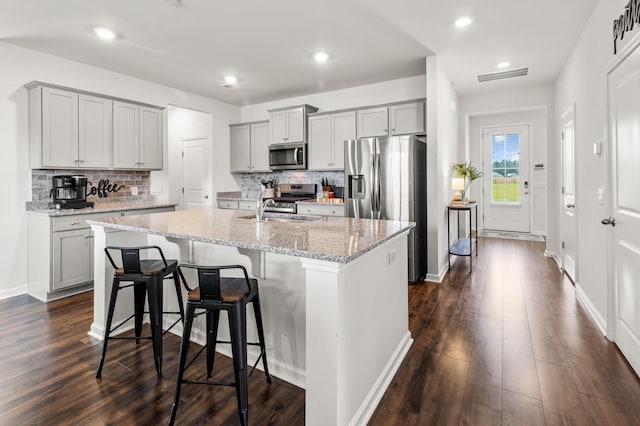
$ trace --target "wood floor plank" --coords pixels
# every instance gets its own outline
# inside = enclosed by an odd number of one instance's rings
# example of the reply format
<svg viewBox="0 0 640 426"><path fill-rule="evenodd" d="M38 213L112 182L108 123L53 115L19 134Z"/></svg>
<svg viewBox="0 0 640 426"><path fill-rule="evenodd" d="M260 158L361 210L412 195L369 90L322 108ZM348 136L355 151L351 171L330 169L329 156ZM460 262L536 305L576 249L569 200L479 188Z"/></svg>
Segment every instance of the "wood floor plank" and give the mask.
<svg viewBox="0 0 640 426"><path fill-rule="evenodd" d="M503 325L503 389L522 394L533 398L540 399L540 393L535 358L533 351L533 346L529 330L529 325L526 317L508 314L505 314Z"/></svg>
<svg viewBox="0 0 640 426"><path fill-rule="evenodd" d="M550 426L555 425L582 425L590 424L587 416L579 393L569 368L553 364L538 362L537 365L546 424Z"/></svg>
<svg viewBox="0 0 640 426"><path fill-rule="evenodd" d="M499 426L503 424L502 419L502 414L501 412L470 401L464 400L461 417L459 424L461 426L474 426L478 425L489 426Z"/></svg>
<svg viewBox="0 0 640 426"><path fill-rule="evenodd" d="M505 426L519 426L523 425L532 426L545 426L545 422L544 413L541 400L529 397L505 390L503 393L503 403L502 424Z"/></svg>

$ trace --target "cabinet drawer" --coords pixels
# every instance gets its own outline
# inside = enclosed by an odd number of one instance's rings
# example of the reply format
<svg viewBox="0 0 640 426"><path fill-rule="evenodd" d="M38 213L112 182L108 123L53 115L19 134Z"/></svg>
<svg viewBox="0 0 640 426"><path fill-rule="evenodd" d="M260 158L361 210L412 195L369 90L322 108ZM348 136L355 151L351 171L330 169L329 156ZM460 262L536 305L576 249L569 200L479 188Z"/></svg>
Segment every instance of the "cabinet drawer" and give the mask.
<svg viewBox="0 0 640 426"><path fill-rule="evenodd" d="M305 214L327 216L344 216L344 205L306 205L299 203L297 207L298 214Z"/></svg>
<svg viewBox="0 0 640 426"><path fill-rule="evenodd" d="M217 201L218 205L218 208L225 209L238 209L239 205L238 201L225 201L219 200Z"/></svg>
<svg viewBox="0 0 640 426"><path fill-rule="evenodd" d="M251 211L256 210L256 205L257 201L241 201L239 202L238 203L238 209L241 210L249 210Z"/></svg>
<svg viewBox="0 0 640 426"><path fill-rule="evenodd" d="M113 217L117 217L121 216L121 212L108 212L110 213L92 214L86 214L58 217L52 217L52 231L54 232L88 228L91 226L85 222L88 220L93 220L101 218Z"/></svg>

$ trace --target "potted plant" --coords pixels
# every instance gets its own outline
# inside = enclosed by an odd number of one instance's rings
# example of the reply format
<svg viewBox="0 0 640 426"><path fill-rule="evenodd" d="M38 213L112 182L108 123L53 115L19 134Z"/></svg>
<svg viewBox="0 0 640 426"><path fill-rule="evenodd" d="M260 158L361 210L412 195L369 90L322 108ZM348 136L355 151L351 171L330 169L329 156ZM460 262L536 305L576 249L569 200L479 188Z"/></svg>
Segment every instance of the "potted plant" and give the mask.
<svg viewBox="0 0 640 426"><path fill-rule="evenodd" d="M459 190L461 193L459 199L460 200L456 200L457 197L454 194L454 201L459 201L466 203L467 202L466 193L471 182L483 176L484 173L469 162L461 162L459 163L454 163L451 168L451 175L463 179L462 185L458 188L453 188Z"/></svg>

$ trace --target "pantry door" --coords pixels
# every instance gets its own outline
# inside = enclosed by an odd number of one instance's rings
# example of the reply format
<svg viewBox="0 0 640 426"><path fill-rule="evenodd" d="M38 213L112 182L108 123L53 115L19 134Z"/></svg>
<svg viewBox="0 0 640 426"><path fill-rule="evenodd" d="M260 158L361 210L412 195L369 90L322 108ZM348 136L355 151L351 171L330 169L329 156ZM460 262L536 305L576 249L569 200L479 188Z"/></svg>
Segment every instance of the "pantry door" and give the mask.
<svg viewBox="0 0 640 426"><path fill-rule="evenodd" d="M577 217L576 215L575 190L575 115L574 108L572 105L561 117L562 132L561 136L562 144L562 162L563 166L562 171L563 176L562 191L563 200L561 224L560 230L561 242L561 251L562 267L564 271L575 284L576 280L576 267L578 252Z"/></svg>
<svg viewBox="0 0 640 426"><path fill-rule="evenodd" d="M530 190L529 177L529 125L495 128L484 128L482 136L483 144L483 203L484 229L493 230L530 233L529 194Z"/></svg>
<svg viewBox="0 0 640 426"><path fill-rule="evenodd" d="M208 159L210 158L208 154L209 138L194 138L182 140L182 207L184 210L208 207L212 207L211 186L211 179L209 175Z"/></svg>
<svg viewBox="0 0 640 426"><path fill-rule="evenodd" d="M640 279L640 180L638 169L640 164L640 90L640 50L637 44L621 54L620 62L608 73L609 141L610 191L610 217L603 218L602 222L608 229L611 234L611 238L609 286L611 290L609 294L612 301L612 317L607 325L614 328L609 333L636 372L640 374Z"/></svg>

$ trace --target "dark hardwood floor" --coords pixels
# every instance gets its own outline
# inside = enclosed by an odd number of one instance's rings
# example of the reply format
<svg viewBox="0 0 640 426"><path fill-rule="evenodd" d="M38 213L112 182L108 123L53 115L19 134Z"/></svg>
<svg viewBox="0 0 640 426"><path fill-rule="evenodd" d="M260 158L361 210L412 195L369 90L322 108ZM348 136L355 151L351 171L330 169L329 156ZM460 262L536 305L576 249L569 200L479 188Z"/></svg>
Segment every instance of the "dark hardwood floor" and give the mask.
<svg viewBox="0 0 640 426"><path fill-rule="evenodd" d="M561 275L553 261L543 257L544 244L540 243L486 238L480 241L480 256L474 259L474 273L468 274L468 258L455 263L443 284L425 283L409 287L410 330L415 341L369 424L379 425L640 425L640 382L611 342L602 337L575 297L572 284ZM85 335L92 321L92 293L88 293L45 304L25 295L0 301L0 425L117 424L147 425L167 423L174 393L179 337L171 335L164 337L164 379L156 380L149 341L137 346L129 340L111 343L101 381L94 378L101 346ZM257 425L304 425L304 391L276 378L270 387L259 370L249 380L250 422ZM176 424L238 424L234 388L184 385ZM232 380L231 361L221 356L216 359L220 379Z"/></svg>

